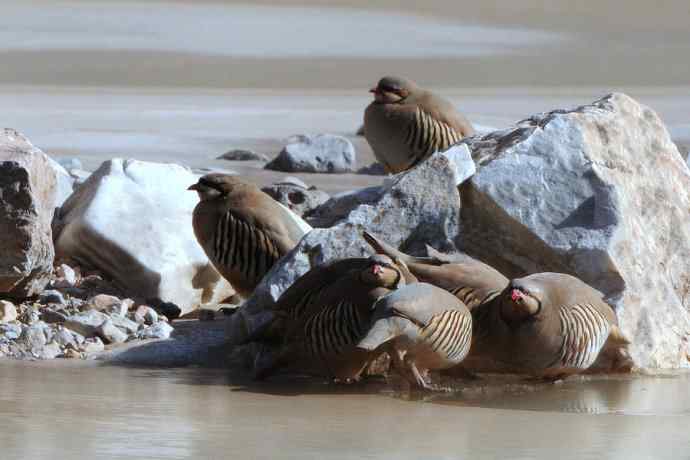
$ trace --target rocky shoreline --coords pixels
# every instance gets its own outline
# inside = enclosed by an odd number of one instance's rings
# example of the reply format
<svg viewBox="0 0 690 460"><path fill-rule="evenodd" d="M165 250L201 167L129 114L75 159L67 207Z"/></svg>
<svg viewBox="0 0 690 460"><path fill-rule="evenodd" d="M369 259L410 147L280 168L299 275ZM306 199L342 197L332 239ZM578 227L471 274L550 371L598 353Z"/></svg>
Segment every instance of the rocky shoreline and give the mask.
<svg viewBox="0 0 690 460"><path fill-rule="evenodd" d="M619 315L622 329L633 339L632 353L636 366L646 369L690 368L690 184L690 170L657 114L624 95L616 94L582 107L535 115L510 128L472 137L409 172L382 178L383 185L331 196L290 179L265 190L294 213L294 217L311 230L294 250L280 260L245 303L227 321L199 322L188 347L148 347L147 362L182 364L203 361L204 350L228 343L239 343L270 318L273 302L293 281L311 267L334 258L366 255L370 251L359 235L365 228L411 254L422 254L426 244L445 252L463 251L514 277L537 271L558 271L576 275L600 290ZM90 175L77 164L59 165L13 129L0 132L0 193L0 228L12 229L0 243L0 357L25 359L118 357L129 363L138 359L124 352L136 344L164 343L176 340L175 318L199 311L206 320L223 305L238 306L232 287L215 271L193 236L190 217L198 198L185 190L199 177L182 166L115 159L106 162ZM340 172L317 151L308 136L291 140L289 152L299 152L299 170ZM334 156L351 170L355 151L340 141ZM253 347L237 347L231 354L251 362ZM297 141L308 143L297 151ZM316 165L303 166L312 157Z"/></svg>

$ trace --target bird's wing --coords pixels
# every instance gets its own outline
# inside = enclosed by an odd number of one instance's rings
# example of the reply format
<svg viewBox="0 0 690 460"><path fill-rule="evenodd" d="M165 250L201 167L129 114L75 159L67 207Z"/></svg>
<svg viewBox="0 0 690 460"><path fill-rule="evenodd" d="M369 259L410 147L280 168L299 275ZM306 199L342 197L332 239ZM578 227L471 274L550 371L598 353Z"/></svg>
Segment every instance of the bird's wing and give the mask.
<svg viewBox="0 0 690 460"><path fill-rule="evenodd" d="M430 93L426 93L418 102L419 107L425 112L433 117L434 119L447 125L463 137L474 135L474 129L469 121L465 116L458 112L456 108L448 101L440 97Z"/></svg>

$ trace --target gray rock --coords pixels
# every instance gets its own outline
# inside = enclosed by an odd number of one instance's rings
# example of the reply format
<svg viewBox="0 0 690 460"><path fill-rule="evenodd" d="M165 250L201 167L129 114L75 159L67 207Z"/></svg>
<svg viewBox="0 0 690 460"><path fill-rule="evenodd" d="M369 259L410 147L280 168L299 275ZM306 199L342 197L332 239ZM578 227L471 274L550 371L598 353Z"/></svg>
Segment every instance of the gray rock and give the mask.
<svg viewBox="0 0 690 460"><path fill-rule="evenodd" d="M460 198L455 184L453 167L443 155L437 154L419 167L395 177L375 193L368 192L369 201L355 206L329 229L314 229L301 240L297 247L281 259L264 278L244 305L228 321L228 336L231 341L241 341L258 326L270 316L270 308L286 288L312 267L337 258L368 256L372 251L361 237L361 231L365 229L375 233L385 240L412 254L424 253L426 244L431 244L441 250L450 251L455 250L455 241L459 228Z"/></svg>
<svg viewBox="0 0 690 460"><path fill-rule="evenodd" d="M346 218L349 213L358 206L373 203L380 199L384 192L385 188L380 186L373 186L366 188L353 191L345 192L335 195L322 205L312 210L305 218L310 225L320 228L330 228L337 222Z"/></svg>
<svg viewBox="0 0 690 460"><path fill-rule="evenodd" d="M85 342L81 345L80 350L87 354L96 354L102 352L104 349L104 345L102 341L99 337L89 338L85 339Z"/></svg>
<svg viewBox="0 0 690 460"><path fill-rule="evenodd" d="M59 287L71 287L75 286L78 280L78 277L76 272L73 268L66 264L60 264L56 269L56 274L60 283Z"/></svg>
<svg viewBox="0 0 690 460"><path fill-rule="evenodd" d="M75 180L61 164L48 156L49 164L54 170L56 178L56 189L55 200L52 206L56 208L60 207L69 197L73 192Z"/></svg>
<svg viewBox="0 0 690 460"><path fill-rule="evenodd" d="M266 169L290 172L333 173L342 173L355 171L356 155L354 147L350 141L344 137L327 134L318 134L316 135L299 135L291 137L287 144L275 159L265 165Z"/></svg>
<svg viewBox="0 0 690 460"><path fill-rule="evenodd" d="M238 149L233 149L223 154L216 158L220 160L237 161L268 161L268 157L262 154L256 153L248 150Z"/></svg>
<svg viewBox="0 0 690 460"><path fill-rule="evenodd" d="M130 335L136 333L140 328L138 323L126 317L117 315L113 315L110 319L113 324L124 331Z"/></svg>
<svg viewBox="0 0 690 460"><path fill-rule="evenodd" d="M35 356L39 359L45 360L49 360L54 359L63 354L62 349L58 343L52 341L47 344L40 349L35 352Z"/></svg>
<svg viewBox="0 0 690 460"><path fill-rule="evenodd" d="M60 291L55 290L47 290L43 291L39 297L39 302L44 305L51 304L65 305L66 301L63 295Z"/></svg>
<svg viewBox="0 0 690 460"><path fill-rule="evenodd" d="M69 347L76 349L85 342L85 337L75 332L61 326L58 326L54 332L53 341L61 346L62 348Z"/></svg>
<svg viewBox="0 0 690 460"><path fill-rule="evenodd" d="M0 300L0 323L8 323L16 320L18 316L16 307L13 303L5 300Z"/></svg>
<svg viewBox="0 0 690 460"><path fill-rule="evenodd" d="M494 266L509 277L535 272L553 271L573 274L600 290L617 311L622 330L632 340L631 355L636 365L645 368L665 368L688 367L690 333L690 174L657 114L623 94L613 94L589 105L568 111L561 110L534 116L521 122L514 128L470 139L467 143L481 169L462 189L462 246L466 252Z"/></svg>
<svg viewBox="0 0 690 460"><path fill-rule="evenodd" d="M54 255L51 225L56 197L57 179L49 159L41 150L33 146L23 135L12 129L2 129L0 133L0 236L0 293L16 298L23 298L39 294L50 280Z"/></svg>
<svg viewBox="0 0 690 460"><path fill-rule="evenodd" d="M120 298L111 295L103 294L99 294L87 300L86 307L91 309L107 313L111 313L116 312L119 314L121 313L121 308L122 302Z"/></svg>
<svg viewBox="0 0 690 460"><path fill-rule="evenodd" d="M45 323L39 321L23 329L18 341L28 352L35 356L39 355L41 350L46 344L49 338L46 330L50 327Z"/></svg>
<svg viewBox="0 0 690 460"><path fill-rule="evenodd" d="M67 317L63 314L57 311L48 308L44 308L44 309L40 311L40 319L45 322L51 324L61 324L67 321Z"/></svg>
<svg viewBox="0 0 690 460"><path fill-rule="evenodd" d="M193 310L200 304L221 300L233 294L234 290L217 272L196 240L191 223L193 209L199 200L197 194L185 190L198 178L188 170L178 165L115 159L106 162L79 188L61 208L59 226L60 230L56 238L56 249L62 258L75 260L81 265L96 268L112 279L130 297L158 299L178 305L183 314Z"/></svg>
<svg viewBox="0 0 690 460"><path fill-rule="evenodd" d="M357 170L357 174L368 175L384 176L388 174L382 164L377 162L374 162L369 165L362 167Z"/></svg>
<svg viewBox="0 0 690 460"><path fill-rule="evenodd" d="M127 334L114 325L110 319L105 321L98 327L96 332L99 337L103 340L105 344L111 344L124 343L127 339Z"/></svg>
<svg viewBox="0 0 690 460"><path fill-rule="evenodd" d="M18 323L0 323L0 341L4 339L9 340L15 340L19 338L22 333L22 325Z"/></svg>
<svg viewBox="0 0 690 460"><path fill-rule="evenodd" d="M476 173L476 167L469 148L464 143L459 145L454 145L445 151L441 152L442 155L449 159L453 168L455 183L459 186Z"/></svg>
<svg viewBox="0 0 690 460"><path fill-rule="evenodd" d="M313 188L305 188L301 186L287 183L281 183L262 188L263 191L298 215L302 216L324 203L330 198L326 192Z"/></svg>
<svg viewBox="0 0 690 460"><path fill-rule="evenodd" d="M88 338L96 336L98 333L98 327L102 325L105 321L109 320L109 317L104 313L94 310L88 310L84 312L69 316L63 326Z"/></svg>
<svg viewBox="0 0 690 460"><path fill-rule="evenodd" d="M158 313L152 308L146 305L140 305L134 313L134 318L137 323L151 325L158 322Z"/></svg>
<svg viewBox="0 0 690 460"><path fill-rule="evenodd" d="M174 329L167 323L161 321L138 332L136 336L140 339L165 339L169 338Z"/></svg>

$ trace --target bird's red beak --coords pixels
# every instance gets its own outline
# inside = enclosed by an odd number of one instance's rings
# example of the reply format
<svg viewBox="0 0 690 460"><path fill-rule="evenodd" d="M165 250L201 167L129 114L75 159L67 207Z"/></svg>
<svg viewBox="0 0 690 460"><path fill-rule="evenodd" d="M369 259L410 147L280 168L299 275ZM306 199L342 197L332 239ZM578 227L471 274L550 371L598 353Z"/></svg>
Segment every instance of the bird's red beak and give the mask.
<svg viewBox="0 0 690 460"><path fill-rule="evenodd" d="M511 299L514 303L515 302L519 300L523 297L523 293L517 289L513 289L511 292Z"/></svg>
<svg viewBox="0 0 690 460"><path fill-rule="evenodd" d="M374 265L371 270L374 275L377 275L383 272L383 268L379 265Z"/></svg>
<svg viewBox="0 0 690 460"><path fill-rule="evenodd" d="M188 191L198 191L199 189L199 184L197 183L192 185L187 188Z"/></svg>
<svg viewBox="0 0 690 460"><path fill-rule="evenodd" d="M377 87L374 87L370 88L369 92L374 94L378 94L378 92L379 92Z"/></svg>

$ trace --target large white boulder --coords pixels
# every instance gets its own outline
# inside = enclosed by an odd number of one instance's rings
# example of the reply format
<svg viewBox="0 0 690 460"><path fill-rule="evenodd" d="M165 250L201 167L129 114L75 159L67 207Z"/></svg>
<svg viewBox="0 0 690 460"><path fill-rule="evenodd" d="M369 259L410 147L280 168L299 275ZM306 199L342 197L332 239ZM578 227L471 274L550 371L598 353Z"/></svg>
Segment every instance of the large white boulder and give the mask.
<svg viewBox="0 0 690 460"><path fill-rule="evenodd" d="M103 163L75 193L64 203L58 217L56 247L58 255L98 269L111 276L129 296L145 299L158 299L176 304L183 314L193 310L203 303L217 302L233 294L232 288L216 271L195 239L192 227L192 212L198 201L198 194L187 191L187 187L197 181L197 176L183 166L130 160L114 159Z"/></svg>
<svg viewBox="0 0 690 460"><path fill-rule="evenodd" d="M462 189L462 247L468 253L492 265L510 277L536 272L553 271L573 274L600 290L615 308L623 331L632 340L631 353L636 365L646 368L666 368L689 367L690 361L690 173L662 122L655 112L622 94L613 94L586 106L536 115L508 129L467 140L480 169Z"/></svg>
<svg viewBox="0 0 690 460"><path fill-rule="evenodd" d="M265 165L266 169L290 172L333 173L340 173L353 172L356 164L356 155L355 148L349 140L341 136L326 134L317 134L315 135L297 135L290 138L287 144L275 159Z"/></svg>
<svg viewBox="0 0 690 460"><path fill-rule="evenodd" d="M1 129L0 134L0 294L21 298L39 294L48 282L52 269L54 254L51 225L56 197L56 175L47 156L20 133L12 129Z"/></svg>

